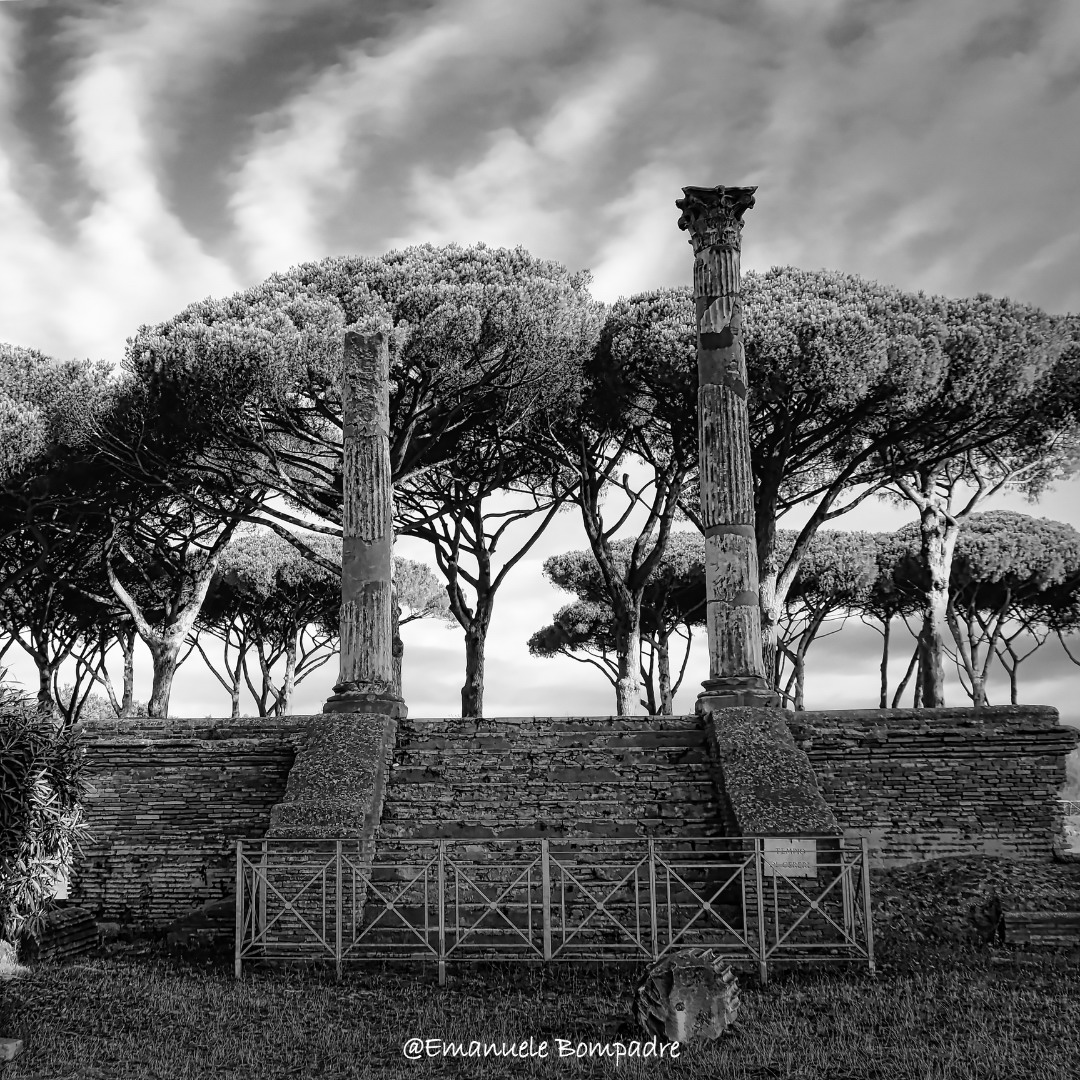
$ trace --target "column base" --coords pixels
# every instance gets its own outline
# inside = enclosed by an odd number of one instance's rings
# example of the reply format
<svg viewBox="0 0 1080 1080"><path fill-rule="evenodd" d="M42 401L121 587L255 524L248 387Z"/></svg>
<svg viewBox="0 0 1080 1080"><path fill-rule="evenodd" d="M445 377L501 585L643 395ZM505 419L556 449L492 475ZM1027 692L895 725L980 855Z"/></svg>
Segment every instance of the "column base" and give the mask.
<svg viewBox="0 0 1080 1080"><path fill-rule="evenodd" d="M333 694L323 705L322 713L363 713L388 716L400 719L407 718L408 711L403 699L393 694L358 690L343 690Z"/></svg>
<svg viewBox="0 0 1080 1080"><path fill-rule="evenodd" d="M767 683L763 678L755 676L707 679L702 683L703 689L696 701L695 711L698 716L716 709L739 706L780 708L780 696Z"/></svg>

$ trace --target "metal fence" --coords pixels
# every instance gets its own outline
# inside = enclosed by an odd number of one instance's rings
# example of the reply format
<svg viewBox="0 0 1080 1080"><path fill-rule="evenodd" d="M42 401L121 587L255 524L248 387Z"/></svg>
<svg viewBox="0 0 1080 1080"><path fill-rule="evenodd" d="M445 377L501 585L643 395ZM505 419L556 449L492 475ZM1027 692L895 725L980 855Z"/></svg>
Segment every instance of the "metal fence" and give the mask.
<svg viewBox="0 0 1080 1080"><path fill-rule="evenodd" d="M1074 816L1080 816L1080 800L1061 799L1063 806L1065 817Z"/></svg>
<svg viewBox="0 0 1080 1080"><path fill-rule="evenodd" d="M235 971L240 977L243 961L333 960L339 978L344 962L422 958L437 962L440 986L449 961L532 960L654 960L683 947L710 947L726 958L755 964L764 983L770 961L861 960L874 973L867 839L854 846L836 836L795 838L582 840L556 839L394 841L373 857L354 840L284 839L237 841Z"/></svg>

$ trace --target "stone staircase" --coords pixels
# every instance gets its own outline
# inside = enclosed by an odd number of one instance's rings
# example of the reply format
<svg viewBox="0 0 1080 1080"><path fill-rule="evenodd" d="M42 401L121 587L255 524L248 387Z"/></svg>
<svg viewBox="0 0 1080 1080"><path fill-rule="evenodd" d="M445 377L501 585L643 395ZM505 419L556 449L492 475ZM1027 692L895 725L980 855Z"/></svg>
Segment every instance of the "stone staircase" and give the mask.
<svg viewBox="0 0 1080 1080"><path fill-rule="evenodd" d="M677 846L690 854L705 840L725 835L703 728L694 717L407 719L399 721L396 750L377 837L371 883L386 896L424 872L433 887L437 838L469 842L447 846L446 882L465 883L464 919L470 924L485 914L480 888L497 895L496 883L511 880L539 851L538 839L547 838L553 866L549 894L568 897L565 908L568 923L595 912L590 940L620 938L620 931L596 913L594 897L608 895L641 854L645 837L657 839L659 853ZM515 935L509 926L536 930L543 893L539 869L536 865L498 915L492 912L469 941L494 945ZM680 875L699 893L709 897L732 873L711 866L686 870ZM742 926L742 897L737 884L719 895L715 912L733 927ZM420 880L395 906L402 919L415 925L424 923ZM630 882L607 905L626 925L634 926L635 906ZM408 942L409 931L390 929L393 919L384 913L367 940ZM677 881L670 898L672 912L693 913L698 901ZM566 875L556 864L573 851L575 871ZM379 905L370 898L365 920L370 924ZM639 882L647 888L646 869L637 871ZM601 841L594 845L573 844L575 840ZM623 859L621 870L611 860Z"/></svg>

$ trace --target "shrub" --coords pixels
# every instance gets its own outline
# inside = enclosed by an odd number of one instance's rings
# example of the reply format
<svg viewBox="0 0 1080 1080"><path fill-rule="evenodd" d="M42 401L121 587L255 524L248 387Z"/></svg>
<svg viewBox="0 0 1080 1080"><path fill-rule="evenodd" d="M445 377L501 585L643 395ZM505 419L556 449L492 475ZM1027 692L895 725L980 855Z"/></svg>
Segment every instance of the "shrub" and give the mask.
<svg viewBox="0 0 1080 1080"><path fill-rule="evenodd" d="M15 941L25 936L38 937L57 873L68 872L86 831L82 804L89 788L82 776L83 752L74 733L38 711L34 702L3 684L4 671L0 668L0 940Z"/></svg>

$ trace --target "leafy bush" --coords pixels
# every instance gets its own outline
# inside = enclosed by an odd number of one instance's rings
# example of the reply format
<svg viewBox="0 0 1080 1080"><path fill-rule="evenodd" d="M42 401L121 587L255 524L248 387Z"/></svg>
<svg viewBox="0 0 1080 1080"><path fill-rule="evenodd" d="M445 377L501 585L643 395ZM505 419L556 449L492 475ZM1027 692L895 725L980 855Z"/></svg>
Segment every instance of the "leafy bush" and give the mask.
<svg viewBox="0 0 1080 1080"><path fill-rule="evenodd" d="M82 805L89 787L82 776L83 750L72 731L56 725L53 719L40 713L32 700L3 684L4 671L0 668L0 940L14 941L24 936L38 937L57 874L70 870L75 852L87 832Z"/></svg>

